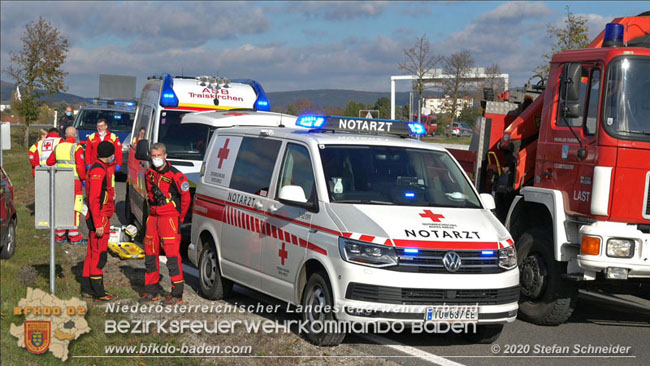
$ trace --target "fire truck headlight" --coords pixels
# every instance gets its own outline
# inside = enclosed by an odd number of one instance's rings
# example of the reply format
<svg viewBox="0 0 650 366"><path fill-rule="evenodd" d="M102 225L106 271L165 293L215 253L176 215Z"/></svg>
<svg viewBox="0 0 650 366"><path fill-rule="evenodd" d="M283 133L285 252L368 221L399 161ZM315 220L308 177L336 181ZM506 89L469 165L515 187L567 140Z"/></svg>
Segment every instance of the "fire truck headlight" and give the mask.
<svg viewBox="0 0 650 366"><path fill-rule="evenodd" d="M634 250L635 244L634 240L630 239L614 238L610 238L607 242L607 246L606 253L608 257L627 258L631 258L634 254Z"/></svg>
<svg viewBox="0 0 650 366"><path fill-rule="evenodd" d="M516 250L514 246L509 246L499 250L499 267L509 270L515 268L517 265L517 257Z"/></svg>
<svg viewBox="0 0 650 366"><path fill-rule="evenodd" d="M393 247L372 244L342 237L339 237L339 246L340 254L343 260L353 263L375 267L385 267L395 265L397 264L397 257Z"/></svg>

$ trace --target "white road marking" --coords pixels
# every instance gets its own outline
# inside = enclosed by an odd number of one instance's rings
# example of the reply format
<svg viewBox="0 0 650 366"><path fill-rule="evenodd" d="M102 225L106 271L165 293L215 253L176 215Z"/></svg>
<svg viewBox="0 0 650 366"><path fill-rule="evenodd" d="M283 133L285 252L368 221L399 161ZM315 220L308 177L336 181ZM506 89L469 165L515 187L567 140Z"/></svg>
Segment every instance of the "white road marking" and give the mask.
<svg viewBox="0 0 650 366"><path fill-rule="evenodd" d="M395 341L387 339L387 338L373 334L357 335L373 342L416 357L423 360L443 366L463 366L463 364L458 363L436 355L431 353L426 352L417 348L405 345Z"/></svg>

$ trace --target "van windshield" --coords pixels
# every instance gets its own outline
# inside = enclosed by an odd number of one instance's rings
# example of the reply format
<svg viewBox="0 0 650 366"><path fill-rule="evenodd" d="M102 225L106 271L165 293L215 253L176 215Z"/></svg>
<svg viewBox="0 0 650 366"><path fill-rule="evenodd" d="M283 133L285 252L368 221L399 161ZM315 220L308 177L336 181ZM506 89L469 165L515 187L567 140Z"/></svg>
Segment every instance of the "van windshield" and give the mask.
<svg viewBox="0 0 650 366"><path fill-rule="evenodd" d="M395 146L326 145L320 150L330 201L334 203L367 204L444 207L481 208L480 201L461 170L448 153L444 152Z"/></svg>
<svg viewBox="0 0 650 366"><path fill-rule="evenodd" d="M129 111L110 110L90 109L82 109L79 113L75 120L74 127L79 130L97 130L97 121L104 118L107 122L107 127L110 132L130 133L133 123L135 112Z"/></svg>
<svg viewBox="0 0 650 366"><path fill-rule="evenodd" d="M160 115L160 121L158 133L158 142L165 143L168 156L168 159L202 160L204 156L210 135L213 129L209 126L201 124L180 124L183 115L191 112L183 111L173 111L163 110Z"/></svg>

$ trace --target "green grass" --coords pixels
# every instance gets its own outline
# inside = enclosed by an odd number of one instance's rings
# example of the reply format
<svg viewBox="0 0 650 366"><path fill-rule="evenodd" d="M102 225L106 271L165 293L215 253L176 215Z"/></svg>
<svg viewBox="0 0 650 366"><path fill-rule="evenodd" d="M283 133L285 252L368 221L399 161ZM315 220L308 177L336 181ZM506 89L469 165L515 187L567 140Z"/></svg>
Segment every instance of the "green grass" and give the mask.
<svg viewBox="0 0 650 366"><path fill-rule="evenodd" d="M455 144L469 145L471 141L471 137L470 136L466 137L448 137L436 136L434 137L427 137L422 139L423 141L432 143L436 143Z"/></svg>
<svg viewBox="0 0 650 366"><path fill-rule="evenodd" d="M28 149L20 145L22 134L12 133L12 149L3 152L3 166L12 181L18 218L17 237L17 247L13 258L0 261L0 287L1 313L0 364L5 365L18 365L22 366L41 365L58 365L63 363L50 353L35 355L17 346L17 339L9 334L10 324L22 325L25 316L13 314L13 308L26 294L26 287L19 275L20 268L24 266L34 266L40 271L33 286L49 293L49 230L35 230L33 211L34 197L34 184L28 159ZM178 358L170 359L160 358L150 359L140 358L136 355L131 358L107 358L77 359L70 357L76 355L104 355L104 345L138 345L142 343L170 343L179 345L174 336L126 335L105 334L103 330L106 317L103 306L90 305L86 315L91 331L72 341L69 346L69 358L65 364L74 365L176 365L199 364L199 359L188 359ZM57 265L61 267L63 273L56 280L56 296L62 300L79 297L80 287L71 269L75 263L66 255L62 248L58 247L56 253ZM121 298L136 297L135 292L121 289L117 292ZM111 313L109 319L120 320L120 316Z"/></svg>

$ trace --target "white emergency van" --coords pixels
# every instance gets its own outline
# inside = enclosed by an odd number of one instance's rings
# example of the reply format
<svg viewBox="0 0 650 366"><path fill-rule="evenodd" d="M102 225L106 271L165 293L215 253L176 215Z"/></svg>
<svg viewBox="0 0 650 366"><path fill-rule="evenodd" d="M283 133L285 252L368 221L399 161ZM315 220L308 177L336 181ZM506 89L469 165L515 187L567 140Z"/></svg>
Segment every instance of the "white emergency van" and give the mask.
<svg viewBox="0 0 650 366"><path fill-rule="evenodd" d="M206 148L212 132L216 127L209 124L188 122L181 124L185 115L199 111L209 111L224 110L235 114L244 111L270 111L270 105L267 97L260 84L252 80L229 80L211 76L189 77L173 77L167 74L149 77L143 88L138 105L129 143L128 174L125 213L129 222L134 220L138 223L143 223L147 214L146 191L143 175L149 166L149 162L140 160L135 157L138 142L143 141L142 149L147 150L151 143L162 142L167 146L168 161L175 167L186 175L193 191Z"/></svg>
<svg viewBox="0 0 650 366"><path fill-rule="evenodd" d="M285 301L298 309L306 323L364 324L381 322L406 324L411 331L443 322L475 325L465 336L476 342L491 342L499 336L504 324L515 320L518 308L519 282L516 253L511 236L492 213L494 202L490 195L479 195L455 159L443 148L408 137L426 133L423 125L411 122L326 116L300 116L295 124L304 128L225 128L215 132L204 161L205 169L198 181L194 201L189 259L199 268L201 293L211 300L228 296L234 282ZM336 345L342 341L346 333L337 328L308 327L307 339L319 345Z"/></svg>

